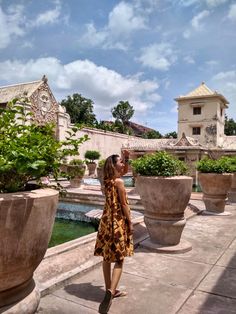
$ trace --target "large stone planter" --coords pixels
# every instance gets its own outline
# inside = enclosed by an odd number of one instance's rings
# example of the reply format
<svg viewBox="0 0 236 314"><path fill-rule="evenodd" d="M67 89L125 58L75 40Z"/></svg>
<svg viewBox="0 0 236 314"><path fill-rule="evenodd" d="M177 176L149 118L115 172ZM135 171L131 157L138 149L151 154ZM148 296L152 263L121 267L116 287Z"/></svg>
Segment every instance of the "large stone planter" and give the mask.
<svg viewBox="0 0 236 314"><path fill-rule="evenodd" d="M205 205L206 211L214 213L219 214L224 212L227 195L228 192L231 186L232 180L232 174L204 173L199 173L199 183L201 187L203 194L203 200Z"/></svg>
<svg viewBox="0 0 236 314"><path fill-rule="evenodd" d="M233 173L232 178L232 180L231 187L228 193L228 198L229 202L234 203L236 203L236 173Z"/></svg>
<svg viewBox="0 0 236 314"><path fill-rule="evenodd" d="M80 187L84 176L85 170L85 165L69 165L68 163L66 170L67 174L71 177L70 180L70 187L75 188L76 188Z"/></svg>
<svg viewBox="0 0 236 314"><path fill-rule="evenodd" d="M40 295L35 285L33 278L34 271L42 260L47 249L53 226L58 200L58 191L51 189L39 189L34 191L13 193L0 194L0 288L0 313L18 314L21 313L28 314L35 313L40 299Z"/></svg>
<svg viewBox="0 0 236 314"><path fill-rule="evenodd" d="M95 172L97 164L94 162L92 163L88 163L87 165L89 173L89 174L87 175L92 176L96 173Z"/></svg>
<svg viewBox="0 0 236 314"><path fill-rule="evenodd" d="M104 185L104 178L103 171L103 167L97 167L97 177L100 183L101 187L102 194L104 194L104 188L105 190Z"/></svg>
<svg viewBox="0 0 236 314"><path fill-rule="evenodd" d="M185 209L190 199L192 187L192 178L186 176L164 177L153 177L137 176L136 183L137 189L145 209L144 214L144 220L148 230L153 247L157 248L180 245L181 236L186 222L184 215ZM191 249L191 245L187 243L181 247L176 248L176 252L180 251L183 252Z"/></svg>

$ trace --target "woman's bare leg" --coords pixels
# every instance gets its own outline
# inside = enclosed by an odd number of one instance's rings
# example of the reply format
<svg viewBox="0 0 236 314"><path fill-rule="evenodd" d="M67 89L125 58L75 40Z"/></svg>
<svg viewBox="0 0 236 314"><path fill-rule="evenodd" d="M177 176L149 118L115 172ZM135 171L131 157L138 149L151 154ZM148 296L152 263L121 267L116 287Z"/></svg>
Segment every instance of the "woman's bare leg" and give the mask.
<svg viewBox="0 0 236 314"><path fill-rule="evenodd" d="M123 261L119 261L121 262L116 262L113 269L111 283L110 289L113 295L115 294L116 290L117 287L122 273L123 267Z"/></svg>
<svg viewBox="0 0 236 314"><path fill-rule="evenodd" d="M105 285L106 290L111 289L111 263L104 261L103 262L103 273L104 277Z"/></svg>

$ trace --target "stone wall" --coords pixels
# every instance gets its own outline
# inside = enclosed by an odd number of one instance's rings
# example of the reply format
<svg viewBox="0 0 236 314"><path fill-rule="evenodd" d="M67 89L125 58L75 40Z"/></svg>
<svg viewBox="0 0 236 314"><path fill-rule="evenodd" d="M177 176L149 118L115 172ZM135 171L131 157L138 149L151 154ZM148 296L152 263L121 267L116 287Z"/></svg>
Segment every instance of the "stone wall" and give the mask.
<svg viewBox="0 0 236 314"><path fill-rule="evenodd" d="M121 150L122 146L127 147L128 142L136 137L131 136L123 134L89 128L83 128L76 133L78 138L86 134L87 134L90 139L81 145L79 150L81 159L84 159L84 155L87 150L95 150L99 151L101 155L100 159L104 159L110 155L115 154L121 154ZM64 140L66 136L66 132L71 130L74 125L70 123L70 116L66 112L64 108L60 106L60 111L58 117L58 134L59 140Z"/></svg>

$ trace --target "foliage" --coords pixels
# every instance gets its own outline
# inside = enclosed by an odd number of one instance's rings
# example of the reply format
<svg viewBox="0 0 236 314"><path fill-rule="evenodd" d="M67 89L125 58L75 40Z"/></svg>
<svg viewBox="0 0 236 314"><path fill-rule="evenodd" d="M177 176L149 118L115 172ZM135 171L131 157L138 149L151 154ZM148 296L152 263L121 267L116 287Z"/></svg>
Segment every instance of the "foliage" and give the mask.
<svg viewBox="0 0 236 314"><path fill-rule="evenodd" d="M83 160L79 159L72 159L67 166L67 177L70 179L72 179L76 177L83 177L85 173L85 170L86 168L84 163Z"/></svg>
<svg viewBox="0 0 236 314"><path fill-rule="evenodd" d="M84 155L86 159L88 159L90 163L93 163L95 159L96 160L100 158L100 153L98 151L92 150L88 150L84 153L86 154Z"/></svg>
<svg viewBox="0 0 236 314"><path fill-rule="evenodd" d="M120 101L117 106L114 107L111 112L112 112L113 117L117 120L121 122L123 125L130 120L134 113L134 109L133 108L129 103L128 101Z"/></svg>
<svg viewBox="0 0 236 314"><path fill-rule="evenodd" d="M98 163L98 167L101 168L103 168L105 163L106 159L101 159Z"/></svg>
<svg viewBox="0 0 236 314"><path fill-rule="evenodd" d="M24 190L28 181L35 180L40 181L40 177L47 176L51 174L57 179L60 170L61 160L68 156L78 155L78 149L81 144L89 138L86 136L76 139L76 134L77 128L73 128L68 134L65 141L59 142L55 136L55 126L52 124L46 124L42 126L33 123L29 124L29 120L31 113L25 113L24 104L27 100L25 99L15 99L8 104L6 110L0 115L0 192L12 192Z"/></svg>
<svg viewBox="0 0 236 314"><path fill-rule="evenodd" d="M118 131L115 124L113 122L105 121L99 121L101 122L97 122L94 126L95 128L100 129L106 131L114 132L118 132Z"/></svg>
<svg viewBox="0 0 236 314"><path fill-rule="evenodd" d="M227 173L236 172L236 160L235 158L225 157L224 156L216 160L211 159L207 157L204 158L197 163L197 170L203 173Z"/></svg>
<svg viewBox="0 0 236 314"><path fill-rule="evenodd" d="M176 131L172 131L174 132L170 132L164 135L164 138L177 138L177 134Z"/></svg>
<svg viewBox="0 0 236 314"><path fill-rule="evenodd" d="M225 116L225 127L224 131L226 135L230 136L231 135L236 135L236 121L235 123L234 119L231 118L229 119L226 114Z"/></svg>
<svg viewBox="0 0 236 314"><path fill-rule="evenodd" d="M89 99L84 98L84 97L77 93L76 93L71 96L68 96L67 99L62 100L61 105L65 107L68 114L70 115L71 121L73 123L81 124L89 126L93 126L97 122L95 114L93 112L93 101Z"/></svg>
<svg viewBox="0 0 236 314"><path fill-rule="evenodd" d="M185 163L179 160L163 151L161 151L153 154L145 155L135 160L133 160L131 164L135 171L137 173L144 176L167 176L167 177L171 176L182 175L186 173L187 171L187 167Z"/></svg>
<svg viewBox="0 0 236 314"><path fill-rule="evenodd" d="M142 136L142 138L151 139L158 139L162 138L162 136L160 132L158 131L153 130L145 132Z"/></svg>

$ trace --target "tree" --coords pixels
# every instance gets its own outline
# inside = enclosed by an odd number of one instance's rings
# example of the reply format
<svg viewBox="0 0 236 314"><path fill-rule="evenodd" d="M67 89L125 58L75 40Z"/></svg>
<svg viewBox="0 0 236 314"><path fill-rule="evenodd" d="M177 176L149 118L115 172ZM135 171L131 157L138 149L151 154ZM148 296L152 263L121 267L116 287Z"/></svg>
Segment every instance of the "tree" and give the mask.
<svg viewBox="0 0 236 314"><path fill-rule="evenodd" d="M232 135L236 135L236 123L233 118L231 118L229 119L226 114L225 116L225 124L224 133L229 136Z"/></svg>
<svg viewBox="0 0 236 314"><path fill-rule="evenodd" d="M153 131L148 131L143 134L142 137L142 138L151 139L159 139L163 137L161 133L159 131L151 130Z"/></svg>
<svg viewBox="0 0 236 314"><path fill-rule="evenodd" d="M177 138L177 134L176 131L172 131L174 132L170 132L164 135L164 138Z"/></svg>
<svg viewBox="0 0 236 314"><path fill-rule="evenodd" d="M117 119L115 120L121 121L123 125L128 122L133 115L134 114L134 110L132 106L130 105L128 101L120 101L117 106L114 107L111 112L112 112L113 117Z"/></svg>
<svg viewBox="0 0 236 314"><path fill-rule="evenodd" d="M93 101L89 99L85 98L81 95L77 93L76 93L71 96L68 96L67 99L62 100L61 105L65 107L68 114L70 115L72 124L73 123L84 124L90 126L92 126L97 122L95 114L93 112Z"/></svg>

